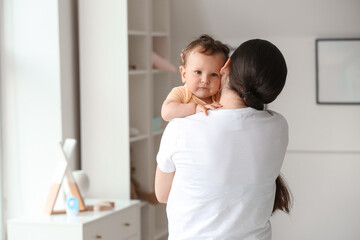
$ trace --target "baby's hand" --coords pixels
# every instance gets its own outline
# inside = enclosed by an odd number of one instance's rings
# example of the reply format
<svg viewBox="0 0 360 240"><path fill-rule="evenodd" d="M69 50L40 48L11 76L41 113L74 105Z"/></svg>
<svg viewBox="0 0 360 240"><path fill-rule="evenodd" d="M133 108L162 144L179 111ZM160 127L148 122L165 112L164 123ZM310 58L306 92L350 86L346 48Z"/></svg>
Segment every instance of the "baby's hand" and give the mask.
<svg viewBox="0 0 360 240"><path fill-rule="evenodd" d="M214 102L212 104L208 104L204 105L197 104L196 109L196 113L203 112L204 112L205 115L208 116L207 110L211 109L215 110L214 109L220 108L223 106L220 103Z"/></svg>

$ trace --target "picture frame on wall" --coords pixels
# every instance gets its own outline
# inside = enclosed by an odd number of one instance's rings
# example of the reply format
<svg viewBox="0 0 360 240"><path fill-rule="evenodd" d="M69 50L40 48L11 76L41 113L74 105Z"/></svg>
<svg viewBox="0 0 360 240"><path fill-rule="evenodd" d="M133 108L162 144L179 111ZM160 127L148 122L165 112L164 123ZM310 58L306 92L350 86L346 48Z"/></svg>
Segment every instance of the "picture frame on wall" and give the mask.
<svg viewBox="0 0 360 240"><path fill-rule="evenodd" d="M316 39L316 100L318 104L360 104L360 38L326 38Z"/></svg>

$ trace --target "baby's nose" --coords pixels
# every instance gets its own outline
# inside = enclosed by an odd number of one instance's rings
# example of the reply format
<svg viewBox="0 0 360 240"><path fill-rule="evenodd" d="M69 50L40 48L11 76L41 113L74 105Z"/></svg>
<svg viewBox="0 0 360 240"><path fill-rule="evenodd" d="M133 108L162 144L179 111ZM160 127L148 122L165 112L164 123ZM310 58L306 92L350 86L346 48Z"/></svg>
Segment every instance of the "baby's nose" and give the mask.
<svg viewBox="0 0 360 240"><path fill-rule="evenodd" d="M204 76L202 79L202 83L208 84L209 82L209 77L208 76Z"/></svg>

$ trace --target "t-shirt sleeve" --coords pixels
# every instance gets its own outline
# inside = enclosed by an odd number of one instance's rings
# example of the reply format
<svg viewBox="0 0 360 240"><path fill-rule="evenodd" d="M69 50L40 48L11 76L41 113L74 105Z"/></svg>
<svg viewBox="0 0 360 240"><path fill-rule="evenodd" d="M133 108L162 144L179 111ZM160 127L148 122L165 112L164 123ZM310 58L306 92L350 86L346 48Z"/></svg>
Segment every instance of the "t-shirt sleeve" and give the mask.
<svg viewBox="0 0 360 240"><path fill-rule="evenodd" d="M158 167L159 167L161 171L166 172L168 173L173 172L176 170L175 165L172 158L174 152L176 139L175 130L175 123L172 121L170 121L165 130L162 136L160 144L159 151L156 158L157 159Z"/></svg>
<svg viewBox="0 0 360 240"><path fill-rule="evenodd" d="M167 97L166 100L170 100L175 102L184 103L186 98L186 94L185 89L182 85L181 87L176 87L172 89L172 90Z"/></svg>

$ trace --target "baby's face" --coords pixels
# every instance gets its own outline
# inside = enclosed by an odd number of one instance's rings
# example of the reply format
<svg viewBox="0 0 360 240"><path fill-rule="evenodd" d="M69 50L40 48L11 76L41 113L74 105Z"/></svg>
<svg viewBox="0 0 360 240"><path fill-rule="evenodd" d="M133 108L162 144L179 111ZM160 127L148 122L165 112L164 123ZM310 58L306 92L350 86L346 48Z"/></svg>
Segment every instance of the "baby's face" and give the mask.
<svg viewBox="0 0 360 240"><path fill-rule="evenodd" d="M215 95L219 89L221 80L220 71L224 63L224 58L222 54L211 55L207 55L195 50L188 55L187 58L186 66L179 67L182 74L182 79L192 93L201 99L205 101L211 99L211 96Z"/></svg>

